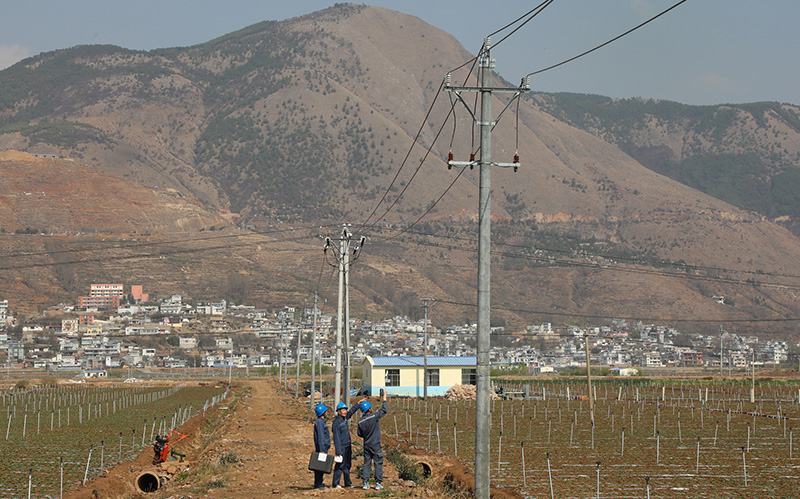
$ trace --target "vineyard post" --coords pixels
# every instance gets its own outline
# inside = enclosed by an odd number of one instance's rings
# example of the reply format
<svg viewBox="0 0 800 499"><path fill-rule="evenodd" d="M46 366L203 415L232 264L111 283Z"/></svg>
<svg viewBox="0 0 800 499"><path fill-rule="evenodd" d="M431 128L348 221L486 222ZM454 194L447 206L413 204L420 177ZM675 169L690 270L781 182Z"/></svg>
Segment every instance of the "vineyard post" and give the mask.
<svg viewBox="0 0 800 499"><path fill-rule="evenodd" d="M656 434L657 445L656 454L657 459L656 461L658 465L660 462L660 431L657 431Z"/></svg>
<svg viewBox="0 0 800 499"><path fill-rule="evenodd" d="M103 473L104 461L104 440L101 440L101 447L100 466L100 475L104 474Z"/></svg>
<svg viewBox="0 0 800 499"><path fill-rule="evenodd" d="M89 466L91 459L92 452L93 448L93 444L89 446L91 447L90 448L87 460L84 477L83 479L82 486L85 487L86 482L88 475Z"/></svg>
<svg viewBox="0 0 800 499"><path fill-rule="evenodd" d="M503 433L501 429L499 436L498 445L498 452L497 469L498 479L501 475L501 463L502 445L502 441Z"/></svg>
<svg viewBox="0 0 800 499"><path fill-rule="evenodd" d="M131 451L131 459L135 459L135 427L132 431Z"/></svg>
<svg viewBox="0 0 800 499"><path fill-rule="evenodd" d="M718 425L718 422L716 422L715 427L714 441L714 445L715 449L717 446Z"/></svg>
<svg viewBox="0 0 800 499"><path fill-rule="evenodd" d="M7 427L6 440L10 439L9 438L9 435L12 418L12 416L11 412L8 412L8 422Z"/></svg>
<svg viewBox="0 0 800 499"><path fill-rule="evenodd" d="M573 442L573 436L575 423L574 422L571 424L570 441L570 446L572 446Z"/></svg>
<svg viewBox="0 0 800 499"><path fill-rule="evenodd" d="M552 420L551 418L548 422L548 444L552 443L551 442L551 432Z"/></svg>
<svg viewBox="0 0 800 499"><path fill-rule="evenodd" d="M145 443L147 419L144 420L142 435L141 443L141 447L144 447Z"/></svg>
<svg viewBox="0 0 800 499"><path fill-rule="evenodd" d="M63 497L63 456L61 456L60 459L60 487L59 498L62 499Z"/></svg>
<svg viewBox="0 0 800 499"><path fill-rule="evenodd" d="M458 458L458 451L456 433L456 422L453 422L453 426L454 444L454 453L456 458Z"/></svg>
<svg viewBox="0 0 800 499"><path fill-rule="evenodd" d="M28 489L28 496L27 494L28 499L31 499L32 479L32 468L29 468L29 472Z"/></svg>
<svg viewBox="0 0 800 499"><path fill-rule="evenodd" d="M750 450L750 425L751 424L747 423L747 444L746 449L748 453Z"/></svg>
<svg viewBox="0 0 800 499"><path fill-rule="evenodd" d="M594 449L594 421L591 421L591 448Z"/></svg>
<svg viewBox="0 0 800 499"><path fill-rule="evenodd" d="M532 436L532 424L533 418L529 418L529 435L528 439L530 440Z"/></svg>
<svg viewBox="0 0 800 499"><path fill-rule="evenodd" d="M122 462L122 432L120 432L119 435L119 449L118 464Z"/></svg>
<svg viewBox="0 0 800 499"><path fill-rule="evenodd" d="M600 468L601 462L597 460L596 465L596 499L600 499Z"/></svg>
<svg viewBox="0 0 800 499"><path fill-rule="evenodd" d="M742 449L743 468L744 484L746 488L747 486L747 479L746 464L745 449L743 446Z"/></svg>
<svg viewBox="0 0 800 499"><path fill-rule="evenodd" d="M623 427L621 433L621 445L620 456L621 458L624 454L625 433L625 427Z"/></svg>
<svg viewBox="0 0 800 499"><path fill-rule="evenodd" d="M439 423L439 418L437 415L436 421L436 425L437 445L437 451L440 455L441 453L441 444L440 440Z"/></svg>
<svg viewBox="0 0 800 499"><path fill-rule="evenodd" d="M678 431L679 439L679 443L682 443L682 438L681 423L680 412L678 412L677 417Z"/></svg>
<svg viewBox="0 0 800 499"><path fill-rule="evenodd" d="M399 440L399 434L397 424L396 415L397 414L393 415L395 430L395 438L398 438Z"/></svg>
<svg viewBox="0 0 800 499"><path fill-rule="evenodd" d="M23 420L23 428L22 437L25 438L26 434L27 416L27 411L24 415Z"/></svg>
<svg viewBox="0 0 800 499"><path fill-rule="evenodd" d="M793 450L792 437L792 427L789 427L789 459L792 459Z"/></svg>
<svg viewBox="0 0 800 499"><path fill-rule="evenodd" d="M648 476L645 477L646 485L646 494L647 499L650 499L650 490L649 485L650 477Z"/></svg>
<svg viewBox="0 0 800 499"><path fill-rule="evenodd" d="M37 411L37 435L40 434L40 411Z"/></svg>
<svg viewBox="0 0 800 499"><path fill-rule="evenodd" d="M431 445L432 433L432 418L429 417L428 439L427 449L430 449Z"/></svg>
<svg viewBox="0 0 800 499"><path fill-rule="evenodd" d="M699 466L700 446L700 436L698 436L697 439L697 444L696 463L696 475L700 476L699 475Z"/></svg>

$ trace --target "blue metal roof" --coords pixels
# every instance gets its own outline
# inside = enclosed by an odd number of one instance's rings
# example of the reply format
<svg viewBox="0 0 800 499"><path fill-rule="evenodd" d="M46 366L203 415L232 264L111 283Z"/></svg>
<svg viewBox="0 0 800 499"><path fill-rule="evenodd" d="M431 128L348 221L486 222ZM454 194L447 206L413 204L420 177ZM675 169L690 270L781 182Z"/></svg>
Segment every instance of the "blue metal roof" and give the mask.
<svg viewBox="0 0 800 499"><path fill-rule="evenodd" d="M424 366L424 360L423 356L379 356L372 358L374 366L379 367L420 367ZM428 356L427 361L428 367L445 366L454 366L475 367L477 363L476 356Z"/></svg>

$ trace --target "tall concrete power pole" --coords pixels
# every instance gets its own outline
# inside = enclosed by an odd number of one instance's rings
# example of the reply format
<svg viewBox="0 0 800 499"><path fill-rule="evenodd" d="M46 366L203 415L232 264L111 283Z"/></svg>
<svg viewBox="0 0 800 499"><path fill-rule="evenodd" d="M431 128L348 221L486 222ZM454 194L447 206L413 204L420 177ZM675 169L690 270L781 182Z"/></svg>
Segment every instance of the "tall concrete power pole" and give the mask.
<svg viewBox="0 0 800 499"><path fill-rule="evenodd" d="M476 428L475 455L475 496L480 499L490 499L490 390L491 386L490 373L490 284L491 206L491 166L498 166L518 168L518 162L510 163L497 163L492 161L491 142L492 128L497 124L492 116L492 93L508 92L513 93L517 99L522 92L531 90L525 78L519 88L492 88L492 71L495 61L490 57L491 41L487 36L484 42L483 50L479 56L479 85L475 87L452 87L450 74L446 75L444 90L452 92L472 115L471 108L460 95L462 91L479 92L481 101L480 118L472 116L480 128L479 191L478 278L477 305L477 339L476 343L477 359ZM450 160L448 166L473 166L475 162L458 162Z"/></svg>

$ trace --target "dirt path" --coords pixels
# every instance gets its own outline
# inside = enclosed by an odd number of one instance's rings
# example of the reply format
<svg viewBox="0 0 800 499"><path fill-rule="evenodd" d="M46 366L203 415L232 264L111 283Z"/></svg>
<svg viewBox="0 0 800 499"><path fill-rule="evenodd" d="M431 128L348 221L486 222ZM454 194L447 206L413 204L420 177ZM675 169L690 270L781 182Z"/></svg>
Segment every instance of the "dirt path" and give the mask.
<svg viewBox="0 0 800 499"><path fill-rule="evenodd" d="M272 494L278 497L313 497L323 495L341 497L364 497L367 491L356 489L313 490L313 475L307 468L309 455L313 449L313 421L308 404L293 400L280 393L273 382L249 382L250 394L243 400L235 418L229 422L224 435L215 445L217 453L232 452L242 461L226 474L225 487L208 490L207 497L244 498L262 497L266 494ZM385 485L391 486L391 482L396 481L396 474L390 466L386 466L388 472ZM325 484L331 485L331 475L326 475ZM361 484L361 480L353 480L357 484ZM357 463L353 462L353 473Z"/></svg>
<svg viewBox="0 0 800 499"><path fill-rule="evenodd" d="M91 481L86 487L71 491L66 497L70 499L121 498L185 499L203 497L217 498L312 497L360 498L377 496L443 498L440 488L431 482L429 486L417 486L399 479L397 471L388 461L384 461L384 485L388 490L386 494L377 495L373 487L369 492L360 488L313 490L313 473L307 470L309 456L313 448L313 417L307 401L301 402L281 391L273 380L240 381L234 384L233 395L218 405L205 421L195 417L180 430L192 433L191 439L179 444L177 450L187 455L187 463L173 464L172 477L156 493L146 494L137 491L133 484L143 471L157 471L156 467L149 464L152 454L150 449L143 451L135 462L124 464ZM402 444L403 450L436 464L440 472L453 463L442 456L424 455L425 451ZM354 484L361 486L362 481L355 471L363 458L354 456L351 472ZM384 450L398 444L384 432ZM358 451L358 439L353 433L354 453ZM324 483L330 487L333 475L326 475ZM211 419L218 421L217 425L208 424Z"/></svg>

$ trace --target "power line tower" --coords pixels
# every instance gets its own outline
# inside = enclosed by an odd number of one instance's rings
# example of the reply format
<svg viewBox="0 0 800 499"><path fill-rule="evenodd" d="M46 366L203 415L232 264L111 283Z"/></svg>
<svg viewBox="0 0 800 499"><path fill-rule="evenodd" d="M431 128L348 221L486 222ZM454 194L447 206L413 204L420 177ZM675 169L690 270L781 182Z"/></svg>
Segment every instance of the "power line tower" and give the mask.
<svg viewBox="0 0 800 499"><path fill-rule="evenodd" d="M448 167L471 167L479 163L479 239L478 243L477 344L476 440L475 447L475 496L480 499L490 499L490 384L490 274L491 216L490 212L491 198L491 166L511 167L516 171L519 166L517 154L513 163L497 163L492 161L491 148L491 134L496 122L492 117L491 102L494 93L513 93L512 101L530 89L528 78L524 78L519 88L492 88L492 72L494 61L490 55L491 41L488 36L484 41L483 49L479 57L479 85L475 87L459 86L451 86L451 74L446 74L444 90L453 93L469 112L475 122L480 128L480 160L465 162L448 161ZM469 106L460 95L461 92L479 92L481 100L480 118L475 116Z"/></svg>
<svg viewBox="0 0 800 499"><path fill-rule="evenodd" d="M349 276L351 263L360 255L360 251L365 242L365 237L361 238L359 242L351 247L353 233L352 235L345 226L342 231L340 238L336 239L326 238L324 253L330 248L337 261L339 276L339 283L335 365L335 386L334 407L341 402L342 382L342 357L344 353L344 386L345 402L349 407L350 397L350 342L349 319ZM338 248L333 244L334 240L339 243ZM343 335L343 325L345 330Z"/></svg>

